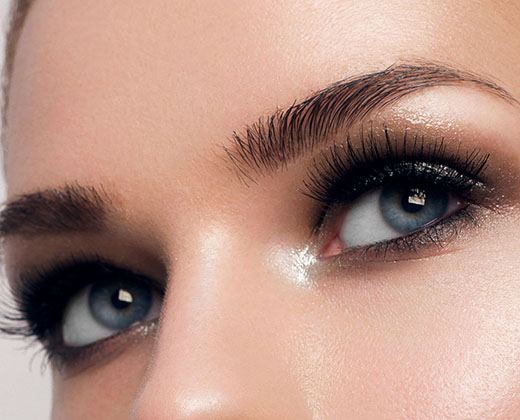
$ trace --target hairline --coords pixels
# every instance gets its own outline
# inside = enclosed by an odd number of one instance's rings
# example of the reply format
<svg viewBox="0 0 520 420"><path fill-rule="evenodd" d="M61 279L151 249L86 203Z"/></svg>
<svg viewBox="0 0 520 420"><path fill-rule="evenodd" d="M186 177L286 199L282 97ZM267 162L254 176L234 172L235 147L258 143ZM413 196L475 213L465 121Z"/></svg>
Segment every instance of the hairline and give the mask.
<svg viewBox="0 0 520 420"><path fill-rule="evenodd" d="M2 137L4 136L6 124L6 114L9 97L8 93L14 66L14 58L18 42L27 16L35 0L11 0L11 4L8 16L7 30L5 36L5 53L2 71L2 105L1 109L2 115Z"/></svg>

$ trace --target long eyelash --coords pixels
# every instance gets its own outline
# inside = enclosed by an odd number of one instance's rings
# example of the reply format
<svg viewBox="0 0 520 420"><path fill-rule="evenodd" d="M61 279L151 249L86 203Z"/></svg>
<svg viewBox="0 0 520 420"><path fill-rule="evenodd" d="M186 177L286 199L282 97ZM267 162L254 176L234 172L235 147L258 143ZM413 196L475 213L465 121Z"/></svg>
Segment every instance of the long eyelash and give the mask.
<svg viewBox="0 0 520 420"><path fill-rule="evenodd" d="M9 304L1 305L7 308L0 322L0 332L12 336L42 340L48 337L56 320L58 309L63 302L86 285L88 278L81 282L63 282L59 285L49 284L51 278L59 278L62 273L76 266L91 264L107 264L99 255L89 256L82 256L78 257L71 255L70 257L62 261L52 263L43 269L37 269L29 276L20 274L18 291L10 290ZM54 294L50 300L46 299L42 302L42 295ZM48 303L58 308L52 308Z"/></svg>
<svg viewBox="0 0 520 420"><path fill-rule="evenodd" d="M342 209L368 191L390 184L410 184L414 186L428 188L435 187L454 194L466 201L466 206L449 216L401 237L364 246L350 248L346 247L337 255L357 261L384 260L398 256L400 260L404 254L416 251L431 244L441 249L467 225L477 226L483 201L489 197L490 181L484 176L490 156L476 148L466 152L459 143L458 147L448 146L443 138L429 138L419 135L410 136L408 129L400 135L391 134L385 125L377 135L371 125L368 131L361 130L361 134L355 143L348 134L344 143L335 143L313 160L313 164L304 183L303 194L321 203L317 216L313 224L313 233L318 234L324 226L334 222Z"/></svg>
<svg viewBox="0 0 520 420"><path fill-rule="evenodd" d="M30 359L30 366L41 355L40 371L43 373L50 364L54 354L46 348L45 343L39 342L40 338L37 329L31 321L27 310L28 304L22 303L25 298L6 287L2 289L0 304L0 335L5 335L14 339L22 339L28 341L24 348L26 349L35 348ZM37 296L37 290L27 283L28 290L22 294L27 297L28 295ZM33 347L39 343L38 347Z"/></svg>
<svg viewBox="0 0 520 420"><path fill-rule="evenodd" d="M419 135L410 136L407 130L400 136L391 134L385 125L381 136L377 136L372 126L367 132L361 130L359 145L355 145L348 133L345 143L335 143L313 160L313 164L304 183L303 194L323 204L316 226L320 226L331 207L338 204L350 202L365 192L390 180L409 179L429 185L437 185L459 194L470 191L477 185L483 186L482 176L489 161L489 154L484 154L477 148L470 151L463 151L460 144L455 151L449 150L443 138L429 139Z"/></svg>
<svg viewBox="0 0 520 420"><path fill-rule="evenodd" d="M158 290L162 290L163 286L157 281L147 278L128 269L119 267L97 255L91 256L87 255L77 256L72 255L67 259L57 262L53 262L50 266L43 269L38 269L31 275L21 275L19 279L19 292L12 291L14 305L11 305L7 315L3 315L4 321L0 323L0 332L10 335L26 337L33 337L45 344L47 340L55 334L56 326L59 322L66 304L72 296L90 283L96 280L101 276L120 275L129 275L133 277L140 278L149 283Z"/></svg>
<svg viewBox="0 0 520 420"><path fill-rule="evenodd" d="M7 308L0 322L0 332L11 336L33 339L30 345L38 341L44 346L35 355L42 351L46 354L42 364L42 371L51 361L58 370L72 361L77 366L81 360L89 360L99 354L98 347L110 348L111 343L123 334L117 334L105 340L80 348L73 348L65 346L62 342L59 326L63 312L69 299L87 285L105 276L129 276L140 279L162 293L165 286L158 281L141 275L127 268L122 268L97 255L70 256L68 259L51 263L47 268L35 270L31 275L21 275L19 279L20 288L11 292L12 297L9 305L1 305ZM132 330L134 334L140 334L145 327L149 331L155 321L136 325Z"/></svg>

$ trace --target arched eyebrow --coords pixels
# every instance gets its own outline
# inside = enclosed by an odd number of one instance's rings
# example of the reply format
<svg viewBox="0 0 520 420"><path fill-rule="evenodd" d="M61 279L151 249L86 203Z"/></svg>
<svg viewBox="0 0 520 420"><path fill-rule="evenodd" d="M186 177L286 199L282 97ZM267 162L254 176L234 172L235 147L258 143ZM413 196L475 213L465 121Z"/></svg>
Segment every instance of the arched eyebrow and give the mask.
<svg viewBox="0 0 520 420"><path fill-rule="evenodd" d="M101 232L105 227L107 213L112 206L112 200L102 187L84 186L74 184L56 188L47 189L19 196L6 204L0 213L0 237L4 238L10 235L18 235L24 237L38 235L81 232Z"/></svg>
<svg viewBox="0 0 520 420"><path fill-rule="evenodd" d="M363 75L354 79L340 81L318 92L301 102L260 120L243 131L233 133L231 144L224 146L226 155L241 176L254 181L256 175L275 170L311 151L340 128L345 128L376 110L381 109L414 92L431 87L469 83L505 100L510 103L518 103L516 99L503 88L488 80L474 74L439 65L399 65L390 67L382 71ZM27 236L79 232L101 232L106 226L107 213L114 209L112 199L103 188L74 184L22 195L7 203L0 213L0 239L13 235Z"/></svg>
<svg viewBox="0 0 520 420"><path fill-rule="evenodd" d="M240 132L236 131L232 134L231 143L224 145L225 154L242 180L256 181L256 177L283 167L304 155L312 152L315 147L328 139L341 128L347 130L349 126L365 117L369 114L382 109L415 92L432 87L465 84L473 85L511 103L519 103L508 91L493 82L475 74L436 64L422 64L418 65L402 64L389 67L381 71L362 75L358 77L339 81L284 110L278 111L272 115L260 119Z"/></svg>

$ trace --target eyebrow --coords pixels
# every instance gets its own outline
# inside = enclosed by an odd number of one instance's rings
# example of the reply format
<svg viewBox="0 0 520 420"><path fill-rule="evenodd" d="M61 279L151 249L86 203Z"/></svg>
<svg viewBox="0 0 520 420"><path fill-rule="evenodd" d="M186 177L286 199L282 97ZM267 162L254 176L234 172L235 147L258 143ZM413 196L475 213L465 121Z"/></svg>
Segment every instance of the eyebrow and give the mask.
<svg viewBox="0 0 520 420"><path fill-rule="evenodd" d="M445 86L469 83L477 86L511 103L518 103L516 99L503 88L486 79L470 73L439 65L394 65L382 71L363 75L353 79L341 80L314 94L303 101L265 118L261 118L242 132L233 132L230 146L224 146L225 153L242 180L247 179L256 182L254 176L283 167L312 150L341 128L345 128L376 110L381 109L416 91L435 86ZM106 226L107 212L113 208L112 200L102 187L67 185L62 187L45 189L34 193L24 194L5 204L0 213L0 238L15 235L26 237L37 235L83 232L101 232Z"/></svg>
<svg viewBox="0 0 520 420"><path fill-rule="evenodd" d="M47 189L33 193L21 195L6 204L0 213L0 237L4 238L11 235L18 235L24 237L39 235L78 232L99 232L105 227L106 215L112 204L111 199L102 187L96 188L92 186L83 186L76 184L55 188Z"/></svg>
<svg viewBox="0 0 520 420"><path fill-rule="evenodd" d="M316 146L325 141L341 128L345 129L374 111L383 109L410 94L431 87L471 84L511 103L519 104L517 100L503 88L493 82L475 74L436 64L423 64L419 65L401 64L391 66L381 71L339 81L284 110L280 110L269 116L260 119L240 132L233 132L230 143L223 146L225 154L241 180L256 182L255 177L285 167L307 153L312 153Z"/></svg>

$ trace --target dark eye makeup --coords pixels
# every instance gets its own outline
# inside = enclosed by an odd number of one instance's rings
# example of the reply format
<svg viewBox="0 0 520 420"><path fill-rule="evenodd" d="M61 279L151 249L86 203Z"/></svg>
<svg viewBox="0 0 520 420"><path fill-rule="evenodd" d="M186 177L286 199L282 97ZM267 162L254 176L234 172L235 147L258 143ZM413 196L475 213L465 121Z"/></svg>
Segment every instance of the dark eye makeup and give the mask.
<svg viewBox="0 0 520 420"><path fill-rule="evenodd" d="M83 255L79 258L72 256L66 260L54 263L44 271L38 270L30 274L21 274L18 281L20 293L16 293L15 307L16 316L9 316L6 325L1 326L5 333L34 338L42 343L49 359L55 366L66 367L91 363L99 358L118 350L113 341L121 341L121 334L132 331L134 338L154 332L158 321L157 309L153 314L154 299L160 303L164 294L164 286L161 282L128 269L117 266L97 255L93 256ZM67 309L83 312L75 318L67 313ZM72 338L67 336L71 326L77 328ZM83 293L86 298L83 302L78 299Z"/></svg>
<svg viewBox="0 0 520 420"><path fill-rule="evenodd" d="M379 240L359 246L350 246L340 241L334 253L322 252L321 257L342 256L361 261L407 259L411 253L429 246L442 247L444 243L456 237L461 229L477 223L479 213L492 189L486 173L491 157L477 149L466 150L459 144L447 143L441 138L430 139L419 134L411 135L407 129L402 134L395 134L385 126L378 134L373 127L357 136L355 141L348 135L328 148L322 150L314 157L301 191L313 200L316 210L312 226L313 234L323 243L322 250L331 240L337 242L343 216L351 210L361 198L373 192L379 194L374 214L383 213L383 219L398 227L399 234L387 240ZM157 324L158 316L150 316L151 300L153 296L161 300L164 294L165 279L153 279L105 260L99 256L82 256L55 263L47 269L20 275L17 283L21 286L16 301L17 316L11 316L1 329L6 333L36 338L42 343L54 365L75 365L81 359L94 364L111 349L124 348L126 338L137 331L149 333ZM69 333L64 334L64 320L71 311L71 302L82 302L87 314L105 329L98 340L95 336L66 339ZM451 212L443 211L449 207L447 201L451 196L457 204Z"/></svg>
<svg viewBox="0 0 520 420"><path fill-rule="evenodd" d="M320 203L315 222L315 230L325 232L325 237L332 238L340 228L341 216L348 212L359 199L370 192L380 192L379 200L375 200L373 205L389 225L389 214L393 214L393 227L400 231L400 235L394 239L377 241L361 246L337 246L335 254L363 260L397 260L427 246L441 247L468 224L477 225L478 214L491 194L491 189L485 176L490 157L478 149L464 150L460 143L455 147L449 147L443 138L428 139L417 134L412 136L406 131L402 134L392 134L384 126L381 135L376 135L372 127L366 132L361 132L361 143L355 146L349 135L344 142L336 142L314 159L313 164L304 183L303 193ZM456 200L456 211L447 212L442 216L431 209L446 207L451 196ZM329 252L323 251L321 257L329 256ZM410 225L405 229L398 229L403 225Z"/></svg>

